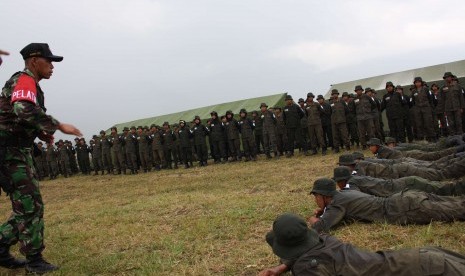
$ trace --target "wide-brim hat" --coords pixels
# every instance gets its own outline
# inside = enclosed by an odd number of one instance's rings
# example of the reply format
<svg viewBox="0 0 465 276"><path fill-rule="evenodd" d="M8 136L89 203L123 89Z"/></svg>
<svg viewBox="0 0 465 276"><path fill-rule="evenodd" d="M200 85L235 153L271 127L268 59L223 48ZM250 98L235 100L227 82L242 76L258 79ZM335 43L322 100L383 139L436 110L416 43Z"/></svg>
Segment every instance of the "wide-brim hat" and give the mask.
<svg viewBox="0 0 465 276"><path fill-rule="evenodd" d="M418 82L422 82L423 84L423 81L421 77L415 77L413 83Z"/></svg>
<svg viewBox="0 0 465 276"><path fill-rule="evenodd" d="M372 146L381 146L382 144L381 140L378 138L371 138L367 143L367 145Z"/></svg>
<svg viewBox="0 0 465 276"><path fill-rule="evenodd" d="M268 108L268 105L265 103L261 103L260 105L260 109L261 107L265 107Z"/></svg>
<svg viewBox="0 0 465 276"><path fill-rule="evenodd" d="M448 77L453 77L453 74L450 72L445 72L443 78L444 79Z"/></svg>
<svg viewBox="0 0 465 276"><path fill-rule="evenodd" d="M286 95L285 100L285 101L289 100L293 100L292 96L290 95Z"/></svg>
<svg viewBox="0 0 465 276"><path fill-rule="evenodd" d="M307 99L308 98L310 97L315 98L314 94L311 92L310 91L307 95Z"/></svg>
<svg viewBox="0 0 465 276"><path fill-rule="evenodd" d="M333 172L333 177L332 179L337 182L343 180L347 180L351 178L352 176L351 172L350 172L349 168L348 168L344 166L338 166L340 167L336 167Z"/></svg>
<svg viewBox="0 0 465 276"><path fill-rule="evenodd" d="M303 98L299 98L298 103L304 103L305 102Z"/></svg>
<svg viewBox="0 0 465 276"><path fill-rule="evenodd" d="M321 95L318 95L317 98L317 100L322 99L323 99L325 98Z"/></svg>
<svg viewBox="0 0 465 276"><path fill-rule="evenodd" d="M318 194L326 196L333 196L337 193L336 188L336 184L333 179L327 178L320 178L315 181L312 189L310 193L311 194Z"/></svg>
<svg viewBox="0 0 465 276"><path fill-rule="evenodd" d="M360 85L356 85L354 89L354 91L362 90L363 92L363 87Z"/></svg>
<svg viewBox="0 0 465 276"><path fill-rule="evenodd" d="M386 88L390 86L392 86L394 89L394 85L391 81L387 81L389 82L386 82L385 87Z"/></svg>
<svg viewBox="0 0 465 276"><path fill-rule="evenodd" d="M288 260L294 260L311 249L320 244L320 239L318 233L314 230L308 228L307 224L303 218L294 214L287 213L279 216L273 223L273 230L267 233L266 238L267 243L271 246L274 253L280 258Z"/></svg>
<svg viewBox="0 0 465 276"><path fill-rule="evenodd" d="M340 94L337 89L333 89L331 92L331 95L338 94Z"/></svg>
<svg viewBox="0 0 465 276"><path fill-rule="evenodd" d="M348 96L349 98L350 96L348 92L343 92L342 95L342 97Z"/></svg>
<svg viewBox="0 0 465 276"><path fill-rule="evenodd" d="M346 166L348 165L352 165L356 164L354 157L352 154L343 154L339 156L339 163L337 164Z"/></svg>

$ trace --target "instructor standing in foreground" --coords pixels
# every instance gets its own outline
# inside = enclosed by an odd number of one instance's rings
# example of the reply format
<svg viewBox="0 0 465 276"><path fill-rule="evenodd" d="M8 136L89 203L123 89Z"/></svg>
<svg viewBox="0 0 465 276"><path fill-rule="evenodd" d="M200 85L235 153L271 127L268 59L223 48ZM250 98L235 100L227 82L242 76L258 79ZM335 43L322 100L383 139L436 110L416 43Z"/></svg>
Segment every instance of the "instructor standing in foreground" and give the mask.
<svg viewBox="0 0 465 276"><path fill-rule="evenodd" d="M45 247L43 242L44 226L43 216L44 208L39 188L39 183L35 176L34 168L31 153L34 140L38 138L48 143L53 143L53 134L57 130L70 135L82 136L81 131L72 125L61 123L51 116L46 114L46 109L44 105L44 94L38 83L43 79L49 79L53 72L53 63L62 61L63 57L53 55L48 45L44 43L32 43L23 48L20 52L25 62L25 69L14 74L6 83L2 90L0 97L0 183L2 188L10 197L13 213L6 223L0 226L0 266L10 268L25 267L27 272L42 274L59 268L45 261L41 254ZM14 258L9 251L9 247L20 241L20 252L27 257L27 261Z"/></svg>

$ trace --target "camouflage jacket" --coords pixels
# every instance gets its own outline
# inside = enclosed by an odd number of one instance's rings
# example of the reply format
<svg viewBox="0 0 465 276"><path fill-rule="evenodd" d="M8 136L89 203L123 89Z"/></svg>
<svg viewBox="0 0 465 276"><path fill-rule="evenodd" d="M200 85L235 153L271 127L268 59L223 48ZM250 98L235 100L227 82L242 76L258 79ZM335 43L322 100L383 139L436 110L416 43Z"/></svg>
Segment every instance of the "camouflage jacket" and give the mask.
<svg viewBox="0 0 465 276"><path fill-rule="evenodd" d="M39 85L35 80L32 72L26 69L25 71L15 73L6 83L2 90L0 97L0 136L5 137L19 137L23 139L31 140L31 147L33 141L39 133L44 132L52 135L57 129L60 122L51 116L46 114L46 109L44 105L44 94Z"/></svg>

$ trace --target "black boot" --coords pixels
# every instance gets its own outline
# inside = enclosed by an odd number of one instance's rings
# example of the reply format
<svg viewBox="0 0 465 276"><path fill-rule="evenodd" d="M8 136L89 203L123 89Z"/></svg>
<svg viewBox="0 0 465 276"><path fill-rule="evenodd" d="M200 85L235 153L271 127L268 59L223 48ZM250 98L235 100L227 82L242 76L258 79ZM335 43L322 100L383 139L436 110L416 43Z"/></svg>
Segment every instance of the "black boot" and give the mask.
<svg viewBox="0 0 465 276"><path fill-rule="evenodd" d="M3 267L11 269L21 268L25 266L27 263L27 261L22 259L17 259L13 256L10 254L9 250L10 246L8 245L1 245L0 248L0 266Z"/></svg>
<svg viewBox="0 0 465 276"><path fill-rule="evenodd" d="M45 261L41 254L40 253L32 256L28 256L27 258L29 262L26 264L25 269L27 273L33 273L42 274L60 269L56 266Z"/></svg>

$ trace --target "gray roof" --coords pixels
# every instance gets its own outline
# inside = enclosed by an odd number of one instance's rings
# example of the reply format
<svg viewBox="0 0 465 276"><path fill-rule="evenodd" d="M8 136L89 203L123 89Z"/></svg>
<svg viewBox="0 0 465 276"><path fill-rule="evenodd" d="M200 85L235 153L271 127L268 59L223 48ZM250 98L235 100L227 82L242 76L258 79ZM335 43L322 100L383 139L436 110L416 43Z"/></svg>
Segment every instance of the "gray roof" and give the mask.
<svg viewBox="0 0 465 276"><path fill-rule="evenodd" d="M387 81L392 81L394 85L400 85L404 87L408 87L412 84L414 77L420 77L430 85L432 83L436 83L440 86L444 83L442 78L445 72L451 72L458 77L462 84L465 77L465 60L461 60L453 62L420 68L388 74L367 78L345 82L332 85L331 87L325 95L325 98L329 98L332 89L337 89L341 94L346 91L352 94L356 85L362 85L363 88L369 87L376 90L381 94L385 94L385 85Z"/></svg>

